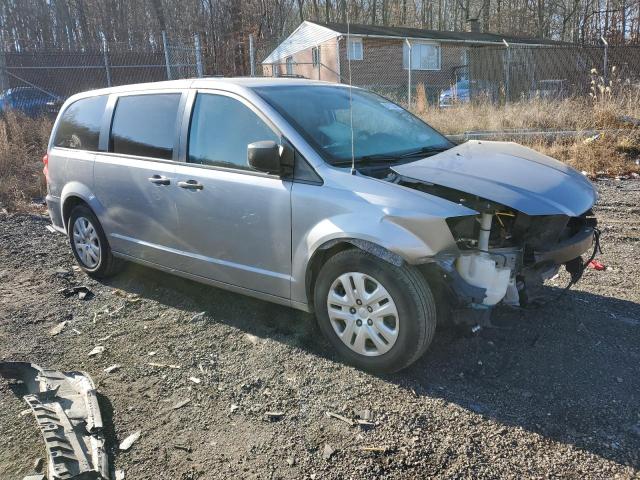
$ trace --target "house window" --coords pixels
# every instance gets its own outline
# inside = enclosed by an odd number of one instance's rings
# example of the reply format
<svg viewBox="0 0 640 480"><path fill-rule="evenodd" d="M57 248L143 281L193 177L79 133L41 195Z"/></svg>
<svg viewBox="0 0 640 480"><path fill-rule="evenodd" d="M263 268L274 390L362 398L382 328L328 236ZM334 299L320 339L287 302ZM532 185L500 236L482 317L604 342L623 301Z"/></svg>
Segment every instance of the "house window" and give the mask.
<svg viewBox="0 0 640 480"><path fill-rule="evenodd" d="M347 55L349 60L363 60L363 43L361 38L349 38L348 43Z"/></svg>
<svg viewBox="0 0 640 480"><path fill-rule="evenodd" d="M318 47L313 47L311 52L312 54L312 62L314 67L317 67L320 63L320 52Z"/></svg>
<svg viewBox="0 0 640 480"><path fill-rule="evenodd" d="M294 66L293 62L293 58L290 56L286 58L286 74L292 76L293 74L293 66Z"/></svg>
<svg viewBox="0 0 640 480"><path fill-rule="evenodd" d="M441 56L440 45L435 43L417 42L411 41L411 70L440 70ZM409 69L409 48L405 41L403 47L403 69Z"/></svg>

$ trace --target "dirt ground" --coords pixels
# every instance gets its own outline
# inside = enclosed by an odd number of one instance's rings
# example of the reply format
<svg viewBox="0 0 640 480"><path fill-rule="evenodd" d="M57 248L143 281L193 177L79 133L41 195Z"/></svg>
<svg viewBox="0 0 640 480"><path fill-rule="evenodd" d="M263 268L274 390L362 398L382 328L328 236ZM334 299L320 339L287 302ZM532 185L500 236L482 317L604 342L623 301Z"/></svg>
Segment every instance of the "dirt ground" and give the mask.
<svg viewBox="0 0 640 480"><path fill-rule="evenodd" d="M597 209L602 231L604 271L588 270L580 283L560 300L533 311L501 310L495 314L495 327L470 338L439 330L428 354L407 370L391 376L373 376L343 364L320 335L312 316L135 266L107 282L97 282L76 271L65 237L48 232L46 215L0 214L0 359L24 360L63 370L84 370L92 376L99 390L112 468L125 470L127 479L326 478L640 478L640 181L597 181L601 196ZM19 415L27 406L0 380L0 479L19 479L33 469L34 459L44 456L44 447L32 415ZM325 415L330 411L350 418L359 410L371 410L375 424L364 429ZM87 285L96 296L88 300L64 296L58 291L70 285ZM143 434L128 452L118 452L117 444L138 429ZM567 281L566 272L547 286L548 295L555 295ZM62 333L51 337L49 330L64 320L68 322ZM97 344L106 347L102 356L87 356ZM264 416L270 410L285 413L278 421ZM107 375L102 369L117 363L122 369ZM172 407L187 398L191 402L177 410ZM171 364L180 368L152 366L148 363Z"/></svg>

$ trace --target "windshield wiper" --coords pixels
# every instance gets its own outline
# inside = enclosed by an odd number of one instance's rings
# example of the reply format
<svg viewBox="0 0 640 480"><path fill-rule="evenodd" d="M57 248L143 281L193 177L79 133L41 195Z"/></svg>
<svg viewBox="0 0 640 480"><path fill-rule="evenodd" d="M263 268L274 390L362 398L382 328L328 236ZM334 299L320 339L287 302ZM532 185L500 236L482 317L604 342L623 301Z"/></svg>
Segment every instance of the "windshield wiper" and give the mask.
<svg viewBox="0 0 640 480"><path fill-rule="evenodd" d="M367 155L355 158L355 163L360 164L373 164L394 161L398 161L403 159L421 156L425 154L432 154L441 152L449 149L451 147L443 146L437 147L429 146L427 147L422 147L419 149L405 152L378 154ZM333 163L333 165L346 165L351 163L351 160L345 159Z"/></svg>
<svg viewBox="0 0 640 480"><path fill-rule="evenodd" d="M402 154L397 158L410 158L415 156L419 156L424 154L435 153L439 153L449 149L450 147L443 146L437 147L430 146L428 147L423 147L419 149Z"/></svg>

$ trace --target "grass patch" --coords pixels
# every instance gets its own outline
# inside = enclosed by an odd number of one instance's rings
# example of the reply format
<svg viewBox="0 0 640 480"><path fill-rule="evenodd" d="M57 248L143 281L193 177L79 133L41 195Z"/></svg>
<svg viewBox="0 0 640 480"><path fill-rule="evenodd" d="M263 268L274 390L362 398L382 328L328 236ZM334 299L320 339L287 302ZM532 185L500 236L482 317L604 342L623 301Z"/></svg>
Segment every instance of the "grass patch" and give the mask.
<svg viewBox="0 0 640 480"><path fill-rule="evenodd" d="M49 118L39 118L33 119L16 112L9 112L0 117L0 206L14 210L26 209L32 202L34 198L46 196L46 186L42 170L43 166L41 160L46 151L53 120Z"/></svg>
<svg viewBox="0 0 640 480"><path fill-rule="evenodd" d="M620 120L624 116L640 119L640 94L600 100L582 99L548 100L536 99L502 105L486 102L462 104L443 109L433 106L424 106L417 114L444 134L458 134L470 131L553 130L575 130L579 131L600 130L623 130L604 133L595 138L581 137L519 137L517 141L568 164L581 171L585 171L590 175L622 175L640 171L640 129Z"/></svg>

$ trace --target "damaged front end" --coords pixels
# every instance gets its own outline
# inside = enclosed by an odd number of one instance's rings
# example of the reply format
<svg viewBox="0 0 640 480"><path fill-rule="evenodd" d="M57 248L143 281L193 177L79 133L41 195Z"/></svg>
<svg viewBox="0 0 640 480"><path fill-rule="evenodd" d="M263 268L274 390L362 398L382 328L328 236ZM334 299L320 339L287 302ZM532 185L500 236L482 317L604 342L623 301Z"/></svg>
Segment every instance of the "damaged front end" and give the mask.
<svg viewBox="0 0 640 480"><path fill-rule="evenodd" d="M108 460L105 448L102 419L94 384L87 374L80 372L63 372L41 368L30 362L0 362L0 375L4 377L21 383L28 393L23 398L32 410L44 438L48 455L48 479L55 480L79 479L86 480L100 480L109 478Z"/></svg>
<svg viewBox="0 0 640 480"><path fill-rule="evenodd" d="M469 142L432 157L392 168L395 175L388 179L394 183L445 199L476 211L476 215L451 217L446 220L457 246L457 252L447 252L433 257L454 310L464 314L453 316L457 322L476 324L488 320L490 309L499 303L522 306L535 302L544 280L554 276L563 264L571 276L571 285L579 280L586 265L580 256L592 249L594 254L599 244L597 221L591 210L596 198L595 190L588 180L567 166L519 145L490 142Z"/></svg>

